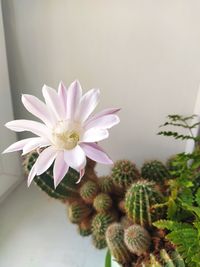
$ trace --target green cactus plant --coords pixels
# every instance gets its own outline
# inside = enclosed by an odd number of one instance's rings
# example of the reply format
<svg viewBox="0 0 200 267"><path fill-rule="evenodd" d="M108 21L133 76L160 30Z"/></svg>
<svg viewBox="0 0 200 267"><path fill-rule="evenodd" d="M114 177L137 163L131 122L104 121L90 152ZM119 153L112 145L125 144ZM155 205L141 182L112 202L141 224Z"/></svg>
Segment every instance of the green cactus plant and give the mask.
<svg viewBox="0 0 200 267"><path fill-rule="evenodd" d="M110 176L102 176L98 178L99 188L100 186L100 191L104 193L110 193L114 192L114 188L115 190L112 179Z"/></svg>
<svg viewBox="0 0 200 267"><path fill-rule="evenodd" d="M78 226L78 231L81 236L88 236L92 233L91 224L91 220L90 216L86 218L81 221Z"/></svg>
<svg viewBox="0 0 200 267"><path fill-rule="evenodd" d="M148 250L150 246L151 242L151 238L147 230L141 226L136 224L129 227L125 230L124 239L124 241L127 247L130 251L131 252L136 255L139 256L146 253Z"/></svg>
<svg viewBox="0 0 200 267"><path fill-rule="evenodd" d="M111 209L112 205L112 200L110 196L109 195L104 193L101 193L97 195L94 200L93 205L96 211L99 212L106 212Z"/></svg>
<svg viewBox="0 0 200 267"><path fill-rule="evenodd" d="M68 207L68 215L69 219L72 223L76 223L76 224L80 223L80 222L91 214L92 210L92 209L85 204L79 201L73 201Z"/></svg>
<svg viewBox="0 0 200 267"><path fill-rule="evenodd" d="M126 189L134 182L140 177L140 175L138 169L137 169L135 164L128 160L120 160L115 163L113 168L112 170L112 174L111 176L113 181L115 185L121 188Z"/></svg>
<svg viewBox="0 0 200 267"><path fill-rule="evenodd" d="M163 199L161 193L155 189L154 184L155 183L151 182L145 180L141 180L131 185L126 194L125 201L125 207L129 218L132 219L134 224L139 224L143 226L151 226L153 221L159 219L162 214L161 215L161 210L157 209L152 208L156 204L162 203Z"/></svg>
<svg viewBox="0 0 200 267"><path fill-rule="evenodd" d="M132 256L130 252L126 246L124 242L124 230L121 224L117 223L112 223L108 228L106 232L106 239L108 247L110 251L110 252L116 261L121 264L127 264L131 263L132 259Z"/></svg>
<svg viewBox="0 0 200 267"><path fill-rule="evenodd" d="M107 247L107 245L106 241L105 236L98 235L94 235L93 233L92 237L92 241L94 246L98 249L102 249L106 247Z"/></svg>
<svg viewBox="0 0 200 267"><path fill-rule="evenodd" d="M141 169L141 173L142 177L148 180L160 183L162 183L164 180L169 179L171 178L170 174L168 170L162 162L155 160L151 161L149 161L143 164L143 165Z"/></svg>
<svg viewBox="0 0 200 267"><path fill-rule="evenodd" d="M93 204L94 199L98 193L99 191L98 185L93 181L89 180L87 181L81 186L80 191L80 195L83 200L88 204Z"/></svg>
<svg viewBox="0 0 200 267"><path fill-rule="evenodd" d="M151 253L149 259L150 260L143 261L141 265L143 267L184 267L186 266L183 259L181 257L176 250L171 251L167 252L165 249L161 249L160 252L160 254L155 256L155 255Z"/></svg>
<svg viewBox="0 0 200 267"><path fill-rule="evenodd" d="M77 182L79 178L79 173L74 170L70 168L70 169L67 174L64 178L59 184L55 190L53 178L53 167L51 166L46 172L38 176L35 176L34 181L41 190L45 192L51 197L65 202L66 201L74 200L75 199L80 198L78 190L78 187L76 183ZM37 152L33 152L28 154L24 157L24 162L23 162L25 173L28 174L37 159L38 155L38 153Z"/></svg>
<svg viewBox="0 0 200 267"><path fill-rule="evenodd" d="M113 222L117 220L116 214L112 212L108 212L110 213L97 213L94 217L92 221L92 231L93 235L98 236L105 236L105 233L108 226Z"/></svg>

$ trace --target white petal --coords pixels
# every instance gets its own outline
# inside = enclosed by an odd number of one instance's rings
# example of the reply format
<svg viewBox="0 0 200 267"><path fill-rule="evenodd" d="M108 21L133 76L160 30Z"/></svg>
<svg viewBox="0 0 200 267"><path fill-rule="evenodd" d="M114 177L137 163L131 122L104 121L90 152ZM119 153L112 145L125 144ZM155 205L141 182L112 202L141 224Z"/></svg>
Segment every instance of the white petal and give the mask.
<svg viewBox="0 0 200 267"><path fill-rule="evenodd" d="M67 107L67 90L63 82L60 82L58 89L58 95L61 103L62 103L65 114L66 117Z"/></svg>
<svg viewBox="0 0 200 267"><path fill-rule="evenodd" d="M97 105L99 100L100 92L98 89L93 89L89 91L81 98L80 107L81 108L77 110L76 116L76 120L79 121L85 121L94 110L95 109Z"/></svg>
<svg viewBox="0 0 200 267"><path fill-rule="evenodd" d="M49 129L43 124L42 123L30 120L14 120L5 124L5 125L7 128L17 132L28 131L29 131L39 136L45 137L49 138L50 136Z"/></svg>
<svg viewBox="0 0 200 267"><path fill-rule="evenodd" d="M46 171L52 164L56 156L56 152L57 153L55 149L50 146L50 147L47 148L43 151L42 151L37 160L35 165L35 169L38 176L39 175Z"/></svg>
<svg viewBox="0 0 200 267"><path fill-rule="evenodd" d="M119 123L120 121L119 117L117 115L111 114L112 115L107 115L99 117L100 118L95 119L88 123L87 124L86 129L93 128L104 129L108 129Z"/></svg>
<svg viewBox="0 0 200 267"><path fill-rule="evenodd" d="M27 183L28 187L29 187L36 174L35 167L35 163L29 173Z"/></svg>
<svg viewBox="0 0 200 267"><path fill-rule="evenodd" d="M6 149L1 153L7 153L17 151L22 150L25 145L34 139L35 138L26 138L28 139L24 139L16 142L11 145Z"/></svg>
<svg viewBox="0 0 200 267"><path fill-rule="evenodd" d="M52 124L52 122L51 117L49 113L46 105L36 97L31 95L25 94L23 94L22 97L22 102L27 110L34 115L40 119L46 124L51 126Z"/></svg>
<svg viewBox="0 0 200 267"><path fill-rule="evenodd" d="M85 154L83 150L80 146L76 146L74 149L70 150L65 150L64 153L64 157L65 161L69 166L78 171L79 171L85 167L86 163L86 159Z"/></svg>
<svg viewBox="0 0 200 267"><path fill-rule="evenodd" d="M63 119L65 115L64 108L61 102L60 103L60 98L58 96L57 92L53 89L45 85L44 85L42 89L42 92L45 99L45 101L50 110L52 110L58 120Z"/></svg>
<svg viewBox="0 0 200 267"><path fill-rule="evenodd" d="M68 89L67 98L67 119L73 119L77 110L78 106L79 105L82 94L82 89L80 83L78 81L74 81L69 87Z"/></svg>
<svg viewBox="0 0 200 267"><path fill-rule="evenodd" d="M83 134L83 135L81 139L82 142L97 142L105 139L108 138L109 135L108 130L104 129L100 129L93 128L89 129Z"/></svg>
<svg viewBox="0 0 200 267"><path fill-rule="evenodd" d="M68 171L69 167L69 164L68 166L64 159L64 153L65 152L61 151L59 153L58 151L55 161L53 170L54 182L55 189L57 186L61 181L64 177Z"/></svg>
<svg viewBox="0 0 200 267"><path fill-rule="evenodd" d="M115 114L120 111L120 108L107 108L109 109L105 109L97 113L89 118L85 124L86 126L86 123L90 123L91 121L95 120L100 117L107 115Z"/></svg>
<svg viewBox="0 0 200 267"><path fill-rule="evenodd" d="M97 144L93 143L88 144L86 143L81 143L80 145L83 149L86 155L91 159L99 163L106 164L113 164L113 162L109 157L103 150L103 149L98 146Z"/></svg>
<svg viewBox="0 0 200 267"><path fill-rule="evenodd" d="M79 171L79 179L76 183L76 184L80 183L81 180L85 173L85 168L80 170Z"/></svg>
<svg viewBox="0 0 200 267"><path fill-rule="evenodd" d="M37 138L34 138L24 146L23 150L23 154L21 155L24 155L32 151L32 150L36 150L34 149L50 145L50 142L49 141L45 139L40 137L35 137Z"/></svg>

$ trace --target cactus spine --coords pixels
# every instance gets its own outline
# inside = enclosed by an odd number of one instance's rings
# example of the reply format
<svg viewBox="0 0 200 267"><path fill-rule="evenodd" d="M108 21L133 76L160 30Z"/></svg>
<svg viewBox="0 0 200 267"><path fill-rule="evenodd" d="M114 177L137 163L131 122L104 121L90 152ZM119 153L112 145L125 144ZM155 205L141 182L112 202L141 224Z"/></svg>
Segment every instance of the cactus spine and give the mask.
<svg viewBox="0 0 200 267"><path fill-rule="evenodd" d="M108 228L106 232L106 239L108 247L112 255L118 263L122 264L126 264L131 262L132 257L130 252L126 246L124 242L124 230L120 223L112 223Z"/></svg>
<svg viewBox="0 0 200 267"><path fill-rule="evenodd" d="M74 223L79 223L84 219L92 212L91 208L84 204L84 203L77 201L75 201L71 203L68 208L68 216L71 222Z"/></svg>
<svg viewBox="0 0 200 267"><path fill-rule="evenodd" d="M55 190L54 186L53 175L53 170L52 165L46 172L38 176L35 176L34 181L41 190L47 193L50 197L58 199L63 201L77 199L79 196L76 183L79 177L79 173L72 169L70 169L65 177L60 183ZM26 156L23 163L24 167L26 173L30 173L29 172L37 159L38 155L38 153L37 152L33 152L26 155Z"/></svg>
<svg viewBox="0 0 200 267"><path fill-rule="evenodd" d="M159 161L155 160L151 161L144 163L141 169L141 171L142 177L148 180L156 182L161 183L166 179L170 179L170 174L169 172L163 163Z"/></svg>
<svg viewBox="0 0 200 267"><path fill-rule="evenodd" d="M127 247L132 253L137 255L138 256L142 255L143 254L148 250L150 246L151 240L150 236L146 229L142 227L139 225L132 225L125 230L124 241Z"/></svg>
<svg viewBox="0 0 200 267"><path fill-rule="evenodd" d="M128 217L132 219L134 224L139 224L143 226L151 226L152 222L154 220L159 218L160 214L158 209L153 210L152 206L155 204L161 203L162 202L162 198L160 192L156 191L154 187L154 183L143 180L142 180L132 184L132 185L129 189L126 194L125 201L125 206L128 216Z"/></svg>
<svg viewBox="0 0 200 267"><path fill-rule="evenodd" d="M101 193L99 194L95 197L93 205L97 212L107 212L112 206L112 200L110 196L104 193Z"/></svg>
<svg viewBox="0 0 200 267"><path fill-rule="evenodd" d="M98 193L99 189L97 184L93 181L89 181L91 180L87 181L81 186L80 191L80 195L84 201L88 204L92 204L94 199Z"/></svg>
<svg viewBox="0 0 200 267"><path fill-rule="evenodd" d="M140 175L138 170L135 165L135 164L130 161L126 160L120 160L115 163L113 168L112 170L112 174L111 176L114 183L117 186L124 189L128 188L132 183L138 179Z"/></svg>
<svg viewBox="0 0 200 267"><path fill-rule="evenodd" d="M113 216L113 213L99 213L95 215L92 221L92 232L94 235L105 236L105 233L107 228L111 223L115 221L116 218L114 214Z"/></svg>

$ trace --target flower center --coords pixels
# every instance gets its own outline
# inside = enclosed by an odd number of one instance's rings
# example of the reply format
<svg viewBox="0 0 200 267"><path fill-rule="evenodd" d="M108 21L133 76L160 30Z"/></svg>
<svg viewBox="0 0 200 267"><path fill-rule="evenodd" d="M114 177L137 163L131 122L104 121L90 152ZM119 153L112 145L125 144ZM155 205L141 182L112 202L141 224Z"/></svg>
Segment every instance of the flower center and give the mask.
<svg viewBox="0 0 200 267"><path fill-rule="evenodd" d="M80 124L70 121L66 120L68 121L59 121L54 128L52 132L52 140L54 145L59 149L71 150L72 149L77 145L80 139Z"/></svg>

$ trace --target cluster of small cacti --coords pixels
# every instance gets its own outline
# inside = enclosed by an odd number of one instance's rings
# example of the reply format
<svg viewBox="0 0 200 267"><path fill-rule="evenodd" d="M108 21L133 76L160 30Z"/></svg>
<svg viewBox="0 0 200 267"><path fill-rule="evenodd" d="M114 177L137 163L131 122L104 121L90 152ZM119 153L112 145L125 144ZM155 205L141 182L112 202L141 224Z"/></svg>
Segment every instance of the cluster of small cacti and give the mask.
<svg viewBox="0 0 200 267"><path fill-rule="evenodd" d="M34 178L34 182L44 191L50 196L58 199L67 204L68 215L69 219L72 223L77 224L78 231L81 236L85 236L92 235L93 244L96 248L100 249L108 247L115 260L123 266L129 266L158 267L162 266L171 267L183 267L184 263L178 254L174 256L177 252L171 249L171 251L165 250L164 241L155 246L154 241L155 240L154 233L155 229L152 225L153 222L163 216L163 211L156 207L163 202L164 197L161 193L157 185L170 178L169 170L160 162L156 161L145 163L141 169L141 174L133 162L126 160L117 161L111 171L110 176L103 176L98 178L94 170L95 165L93 161L88 160L85 175L80 184L76 184L79 177L78 173L71 169L55 190L54 188L52 167L45 173ZM36 152L28 155L24 162L25 168L28 172L36 160L38 155ZM160 251L158 256L158 246Z"/></svg>

